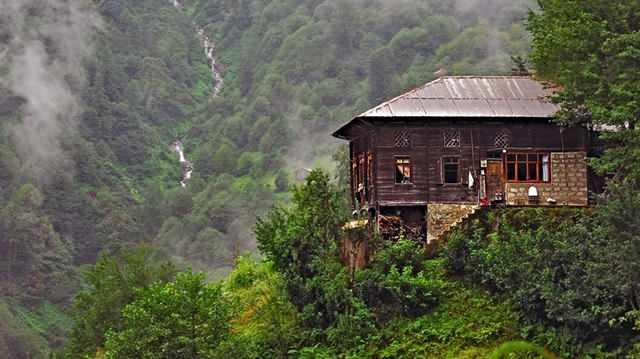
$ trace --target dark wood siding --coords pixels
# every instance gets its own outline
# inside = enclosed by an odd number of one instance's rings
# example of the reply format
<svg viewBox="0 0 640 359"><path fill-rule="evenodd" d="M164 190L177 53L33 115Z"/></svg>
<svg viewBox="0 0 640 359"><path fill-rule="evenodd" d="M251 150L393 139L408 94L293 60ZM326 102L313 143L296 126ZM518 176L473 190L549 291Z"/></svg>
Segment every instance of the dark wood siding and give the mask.
<svg viewBox="0 0 640 359"><path fill-rule="evenodd" d="M428 202L453 203L477 202L477 190L468 188L468 178L470 170L476 177L480 170L480 160L486 159L488 151L497 150L495 143L496 135L501 132L507 133L510 140L510 150L536 150L561 151L586 150L588 145L586 129L580 128L568 128L561 130L560 126L541 120L530 120L480 121L469 119L464 120L420 121L393 122L388 120L378 122L372 121L371 126L360 129L358 138L352 141L353 156L370 151L374 157L373 186L368 192L371 207L377 203L384 206L399 205L420 205ZM406 156L411 159L412 177L412 184L395 184L395 160L396 156ZM459 184L443 184L443 158L451 156L459 158ZM460 135L460 147L446 148L444 144L444 132L448 130L458 130ZM403 131L409 134L410 142L409 146L399 145L398 136Z"/></svg>

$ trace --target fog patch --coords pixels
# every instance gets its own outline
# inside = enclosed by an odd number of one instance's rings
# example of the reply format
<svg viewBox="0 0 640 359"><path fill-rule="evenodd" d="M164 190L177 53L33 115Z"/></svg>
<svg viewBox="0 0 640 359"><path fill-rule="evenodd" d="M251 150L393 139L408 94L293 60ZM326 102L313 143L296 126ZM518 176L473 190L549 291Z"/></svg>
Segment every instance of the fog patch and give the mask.
<svg viewBox="0 0 640 359"><path fill-rule="evenodd" d="M80 96L86 77L84 61L93 54L92 38L101 23L90 2L78 0L5 0L0 3L0 64L0 86L8 89L11 93L25 100L19 112L19 123L11 127L10 131L24 173L41 183L48 183L56 173L71 173L73 168L73 162L64 152L61 143L64 138L75 133L78 117L82 109Z"/></svg>

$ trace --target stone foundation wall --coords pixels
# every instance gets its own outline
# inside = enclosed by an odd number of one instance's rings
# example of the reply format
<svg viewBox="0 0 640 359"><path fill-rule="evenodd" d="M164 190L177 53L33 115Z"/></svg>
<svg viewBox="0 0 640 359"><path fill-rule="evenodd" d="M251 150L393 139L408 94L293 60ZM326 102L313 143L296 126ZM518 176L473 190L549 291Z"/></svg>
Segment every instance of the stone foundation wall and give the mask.
<svg viewBox="0 0 640 359"><path fill-rule="evenodd" d="M506 199L506 204L512 206L588 206L587 173L586 152L568 152L566 153L551 153L551 177L549 183L507 183L505 187ZM538 203L530 203L528 195L528 191L531 186L537 187L538 195Z"/></svg>
<svg viewBox="0 0 640 359"><path fill-rule="evenodd" d="M476 203L459 204L431 203L427 205L427 242L430 243L433 241L441 239L451 228L451 227L460 223L480 207Z"/></svg>

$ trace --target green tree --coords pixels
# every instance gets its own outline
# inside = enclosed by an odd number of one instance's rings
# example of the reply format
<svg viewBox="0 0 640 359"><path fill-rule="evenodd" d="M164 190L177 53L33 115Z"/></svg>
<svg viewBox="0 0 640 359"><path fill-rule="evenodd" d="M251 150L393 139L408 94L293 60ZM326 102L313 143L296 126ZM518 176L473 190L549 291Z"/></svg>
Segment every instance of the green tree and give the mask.
<svg viewBox="0 0 640 359"><path fill-rule="evenodd" d="M141 291L138 299L123 309L123 328L111 330L107 335L106 350L106 358L208 358L215 357L217 347L229 334L231 307L224 296L220 285L205 283L203 274L185 272L177 275L175 281L167 283L156 283Z"/></svg>
<svg viewBox="0 0 640 359"><path fill-rule="evenodd" d="M289 298L301 314L301 320L309 331L309 335L317 340L328 340L338 346L347 346L359 341L370 332L373 326L370 313L360 299L354 296L349 287L349 277L339 258L338 245L342 235L341 228L346 218L346 208L342 194L330 180L327 174L315 169L307 178L305 184L293 188L293 206L289 208L277 207L266 216L258 220L256 231L259 249L274 264L274 268L284 277Z"/></svg>
<svg viewBox="0 0 640 359"><path fill-rule="evenodd" d="M0 265L2 269L0 276L0 288L9 295L15 297L24 302L36 303L41 300L44 294L48 292L52 300L60 301L69 296L73 279L75 276L71 264L70 244L55 231L49 218L43 210L45 196L39 189L30 184L24 184L14 193L6 207L0 209Z"/></svg>
<svg viewBox="0 0 640 359"><path fill-rule="evenodd" d="M637 259L640 254L639 220L640 200L638 193L616 187L611 189L611 196L592 213L567 209L512 209L488 215L475 224L467 235L456 234L448 243L449 269L458 274L465 274L495 291L510 296L533 326L543 324L553 328L561 328L564 338L554 343L558 352L567 351L573 357L590 347L601 345L605 350L626 349L638 339L633 319L639 298L640 266Z"/></svg>
<svg viewBox="0 0 640 359"><path fill-rule="evenodd" d="M640 24L636 19L640 9L640 3L633 1L620 1L608 2L595 0L585 1L541 0L540 5L542 11L529 13L528 27L532 34L532 48L531 61L541 77L551 80L562 88L556 99L563 107L558 117L563 123L612 126L618 130L606 133L605 137L611 145L600 159L592 162L601 173L615 173L618 179L624 177L637 183L640 179L640 135L637 129L640 118L640 90L637 85L640 75L637 70L637 65L640 60Z"/></svg>
<svg viewBox="0 0 640 359"><path fill-rule="evenodd" d="M158 253L146 247L141 247L135 250L126 251L119 256L102 256L93 268L86 273L85 278L88 286L78 294L75 300L73 310L74 326L69 336L66 352L70 357L81 357L95 354L98 349L104 347L105 341L105 333L109 330L121 330L124 325L122 314L123 308L139 297L139 290L143 289L156 282L163 283L172 279L176 271L171 263L158 257Z"/></svg>

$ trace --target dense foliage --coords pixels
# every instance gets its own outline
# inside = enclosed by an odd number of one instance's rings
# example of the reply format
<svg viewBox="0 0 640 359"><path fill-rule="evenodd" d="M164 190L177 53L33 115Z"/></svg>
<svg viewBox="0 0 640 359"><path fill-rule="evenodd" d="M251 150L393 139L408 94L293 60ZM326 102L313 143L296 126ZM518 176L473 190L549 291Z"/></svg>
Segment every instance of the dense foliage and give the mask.
<svg viewBox="0 0 640 359"><path fill-rule="evenodd" d="M508 210L490 213L472 226L467 233L459 232L451 236L447 247L448 267L453 273L465 276L511 298L526 315L531 337L553 346L556 351L572 357L609 350L612 356L620 356L628 350L637 354L639 335L635 321L637 310L639 277L637 224L638 196L626 194L611 198L594 213L571 210L550 210L536 209ZM553 329L555 335L541 334L541 324ZM620 213L629 213L625 222L620 222Z"/></svg>
<svg viewBox="0 0 640 359"><path fill-rule="evenodd" d="M67 347L67 355L74 357L80 357L94 353L105 345L105 336L108 331L121 329L124 325L123 308L141 296L140 291L153 284L157 286L167 282L173 278L176 272L175 268L172 263L163 258L149 248L142 247L135 250L125 252L116 257L108 256L102 256L98 261L85 275L86 288L82 289L75 298L73 312L74 327L69 336Z"/></svg>
<svg viewBox="0 0 640 359"><path fill-rule="evenodd" d="M543 11L530 13L528 25L533 37L531 59L539 75L563 87L557 99L563 108L559 118L565 123L594 125L598 128L616 129L605 134L610 145L603 156L593 161L594 168L601 172L614 175L617 180L634 181L636 191L640 177L638 151L640 138L637 131L640 109L637 99L640 94L637 86L638 78L637 64L640 57L640 25L637 20L640 4L633 1L577 1L545 0L540 2Z"/></svg>
<svg viewBox="0 0 640 359"><path fill-rule="evenodd" d="M444 67L451 73L509 73L511 55L526 55L528 40L522 23L529 1L483 1L482 6L426 1L406 1L393 6L383 1L194 0L182 1L182 10L165 0L109 0L81 2L99 14L101 28L92 39L93 56L74 62L79 78L62 79L83 107L61 122L59 144L62 161L38 170L47 174L47 181L31 175L27 155L16 148L25 135L15 130L26 116L27 100L4 86L10 63L0 64L0 228L0 258L2 295L35 311L46 299L63 308L79 287L78 267L95 263L102 251L111 253L147 242L169 253L178 266L190 265L219 278L233 266L234 259L246 251L256 251L251 229L256 217L275 201L286 200L288 184L313 165L332 166L329 129L375 102L435 77L434 72ZM212 99L213 82L197 29L201 28L216 44L215 57L225 80L221 95ZM185 190L179 186L181 170L177 155L168 148L177 138L184 143L187 158L195 164L194 176ZM57 38L55 32L34 31L42 36L43 52L52 64L65 60L56 47L70 42ZM33 29L46 25L46 2L28 1L21 14ZM0 15L0 46L14 41L12 23Z"/></svg>
<svg viewBox="0 0 640 359"><path fill-rule="evenodd" d="M327 340L344 341L345 345L361 339L360 334L366 335L372 325L370 315L361 300L350 290L347 270L340 261L338 247L341 236L341 227L346 218L344 198L324 173L315 170L308 177L304 186L293 188L292 208L276 208L264 218L258 221L256 232L260 250L274 265L274 269L283 275L289 298L301 314L301 319L306 327L310 329L313 340Z"/></svg>
<svg viewBox="0 0 640 359"><path fill-rule="evenodd" d="M101 319L95 315L77 319L73 337L81 337L93 320L105 334L100 345L88 344L86 354L110 358L147 357L151 358L182 357L186 358L355 357L389 358L422 356L431 357L469 357L486 356L502 341L518 338L517 316L509 302L492 299L481 289L470 287L446 277L441 260L428 260L418 243L406 240L382 244L369 267L350 276L338 260L336 242L322 243L322 237L341 233L340 211L342 199L337 188L329 182L326 174L315 171L310 174L305 184L294 189L292 207L277 208L260 220L257 230L260 245L271 260L259 263L245 257L239 259L238 266L224 282L205 284L202 276L189 271L178 274L175 280L166 282L159 280L150 285L145 281L127 282L116 278L136 276L131 270L160 272L144 251L128 254L120 258L105 257L88 275L93 283L109 283L100 287L117 294L109 296L92 286L79 297L79 306L90 301L99 313L111 305L113 319ZM112 263L125 263L123 269L114 273ZM77 357L72 350L66 356ZM126 298L120 293L134 293ZM137 267L144 262L147 269ZM75 339L69 347L77 347Z"/></svg>
<svg viewBox="0 0 640 359"><path fill-rule="evenodd" d="M106 350L106 358L169 358L173 357L186 358L205 358L214 356L216 348L229 334L230 306L223 296L220 285L204 284L204 275L186 272L178 274L174 282L166 283L156 283L141 291L138 299L125 307L122 311L123 321L122 330L116 332L112 331L107 333Z"/></svg>
<svg viewBox="0 0 640 359"><path fill-rule="evenodd" d="M69 335L64 355L125 357L170 355L188 357L485 357L503 341L524 337L567 356L637 355L640 323L638 178L637 91L638 5L633 2L541 0L528 19L533 48L530 58L538 76L559 84L562 122L614 126L618 130L604 135L610 146L600 158L591 160L595 169L613 179L595 212L503 212L452 238L446 252L448 271L482 283L491 293L447 277L439 260L428 260L413 242L379 243L370 267L350 274L340 263L338 247L346 214L344 193L321 172L307 173L307 167L332 167L329 131L359 111L442 74L504 74L525 71L530 39L522 20L533 1L481 0L470 1L302 0L184 0L179 10L166 0L105 0L81 2L99 14L101 27L93 39L94 56L74 63L83 74L63 79L83 108L70 112L59 145L63 161L37 170L47 173L47 181L32 174L19 125L27 116L28 100L6 87L11 62L0 62L0 353L23 357L46 357L49 347L59 348ZM56 31L37 31L47 24L45 2L32 1L25 8L25 24L44 37L42 51L53 65L62 60ZM213 82L197 28L216 42L215 57L225 80L220 95L212 98ZM196 170L186 189L179 186L181 167L169 145L180 139ZM227 280L213 285L189 271L178 276L167 256L180 268L190 265L216 279L236 267ZM258 244L268 261L257 263L239 255L257 248L251 229L258 215ZM13 40L11 22L0 13L0 55ZM540 347L516 341L498 349L496 356L518 350L545 353ZM68 306L76 292L72 329L61 309ZM143 242L164 253L126 250ZM349 167L339 152L341 185ZM290 183L307 175L307 183L287 192ZM96 264L80 281L80 267ZM525 315L522 325L510 301ZM271 204L291 201L266 214Z"/></svg>

